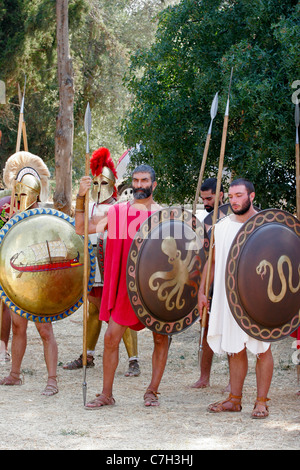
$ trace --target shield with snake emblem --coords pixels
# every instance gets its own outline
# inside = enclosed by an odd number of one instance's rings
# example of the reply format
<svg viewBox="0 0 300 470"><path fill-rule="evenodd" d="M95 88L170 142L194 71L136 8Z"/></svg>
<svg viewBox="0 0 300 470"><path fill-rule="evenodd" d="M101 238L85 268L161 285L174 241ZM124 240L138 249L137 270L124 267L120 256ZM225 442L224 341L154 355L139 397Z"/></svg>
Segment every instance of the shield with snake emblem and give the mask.
<svg viewBox="0 0 300 470"><path fill-rule="evenodd" d="M0 232L0 298L13 312L26 319L40 323L56 321L65 318L73 313L82 305L84 244L83 237L75 233L74 220L62 212L49 208L37 208L18 213L7 222ZM90 242L89 247L89 268L88 291L92 289L95 273L95 258L93 254L93 248Z"/></svg>
<svg viewBox="0 0 300 470"><path fill-rule="evenodd" d="M170 335L181 332L195 322L200 317L197 305L197 294L203 269L207 255L207 239L205 243L203 226L191 212L179 207L171 207L155 212L145 221L137 233L132 243L127 262L127 289L131 304L139 320L148 328L161 334Z"/></svg>
<svg viewBox="0 0 300 470"><path fill-rule="evenodd" d="M242 329L250 336L262 341L273 342L289 335L300 326L300 221L284 210L268 209L260 212L249 219L240 229L233 242L228 256L226 270L226 289L227 297L232 314Z"/></svg>

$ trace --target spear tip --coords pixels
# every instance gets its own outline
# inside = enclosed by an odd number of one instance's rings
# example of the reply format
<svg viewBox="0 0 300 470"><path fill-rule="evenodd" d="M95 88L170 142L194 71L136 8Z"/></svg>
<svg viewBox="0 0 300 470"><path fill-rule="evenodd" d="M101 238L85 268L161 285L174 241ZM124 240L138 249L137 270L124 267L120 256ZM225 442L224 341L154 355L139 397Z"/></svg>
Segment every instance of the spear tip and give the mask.
<svg viewBox="0 0 300 470"><path fill-rule="evenodd" d="M89 103L88 101L85 113L84 124L86 134L89 135L89 134L91 130L91 124L92 126L91 117L91 112Z"/></svg>

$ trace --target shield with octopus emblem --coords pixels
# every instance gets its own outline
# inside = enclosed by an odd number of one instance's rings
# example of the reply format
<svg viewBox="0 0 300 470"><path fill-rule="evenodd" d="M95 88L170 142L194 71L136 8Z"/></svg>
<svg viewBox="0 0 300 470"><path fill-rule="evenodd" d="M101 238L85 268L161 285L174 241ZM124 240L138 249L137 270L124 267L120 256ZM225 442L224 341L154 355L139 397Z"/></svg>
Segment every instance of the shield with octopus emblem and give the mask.
<svg viewBox="0 0 300 470"><path fill-rule="evenodd" d="M237 234L231 246L226 265L226 294L231 312L239 325L248 335L262 341L273 342L288 336L300 326L300 224L299 220L289 213L282 210L268 209L255 214L243 225Z"/></svg>
<svg viewBox="0 0 300 470"><path fill-rule="evenodd" d="M172 335L181 332L193 324L200 317L197 305L197 295L203 269L207 256L208 241L204 235L204 228L201 222L189 211L181 207L169 207L155 212L143 223L132 242L127 263L127 288L130 301L136 315L141 322L151 330L161 334Z"/></svg>

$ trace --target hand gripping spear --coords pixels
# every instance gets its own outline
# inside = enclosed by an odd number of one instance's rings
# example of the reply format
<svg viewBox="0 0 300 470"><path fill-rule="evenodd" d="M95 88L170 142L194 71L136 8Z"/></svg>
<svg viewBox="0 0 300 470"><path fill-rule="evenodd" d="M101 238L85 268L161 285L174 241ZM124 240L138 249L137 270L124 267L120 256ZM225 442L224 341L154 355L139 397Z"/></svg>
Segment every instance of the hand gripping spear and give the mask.
<svg viewBox="0 0 300 470"><path fill-rule="evenodd" d="M210 143L212 127L213 121L217 113L218 105L218 92L217 92L212 102L210 111L211 119L210 125L209 128L206 139L206 142L203 154L200 171L199 175L197 188L194 202L193 206L193 210L192 212L194 216L196 212L196 208L198 201L203 178L208 152L209 147Z"/></svg>
<svg viewBox="0 0 300 470"><path fill-rule="evenodd" d="M88 190L85 196L84 228L84 264L83 287L83 355L82 359L83 365L83 398L84 406L86 403L86 396L87 388L86 377L87 355L87 327L88 305L88 281L89 259L88 245L89 241L88 234L89 212L89 194ZM89 176L89 165L90 161L89 154L89 136L91 129L92 122L91 121L91 113L89 104L88 102L86 109L84 123L85 130L87 138L86 145L85 168L85 176Z"/></svg>
<svg viewBox="0 0 300 470"><path fill-rule="evenodd" d="M214 241L214 230L217 219L219 200L224 160L226 142L228 126L229 114L229 109L230 93L233 71L232 67L231 72L228 95L226 108L224 118L222 137L220 155L218 172L216 190L214 208L212 220L212 225L210 241L206 278L205 291L205 295L208 299L210 284L210 278L212 262L212 258ZM204 333L207 323L207 309L205 306L203 309L201 323L201 334L199 348L199 361L201 365L201 361L203 352L203 343Z"/></svg>

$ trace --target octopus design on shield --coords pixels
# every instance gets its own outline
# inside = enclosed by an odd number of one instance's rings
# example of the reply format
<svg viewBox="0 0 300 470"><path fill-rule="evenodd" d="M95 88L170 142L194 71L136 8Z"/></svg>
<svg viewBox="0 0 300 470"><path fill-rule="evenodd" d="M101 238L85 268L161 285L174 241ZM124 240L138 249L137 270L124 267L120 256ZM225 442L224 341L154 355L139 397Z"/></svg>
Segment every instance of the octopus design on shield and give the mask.
<svg viewBox="0 0 300 470"><path fill-rule="evenodd" d="M185 304L185 300L182 297L185 285L192 286L192 290L191 294L193 298L197 295L198 287L197 282L192 279L193 276L198 275L201 263L199 256L193 252L194 241L190 242L185 259L181 259L182 254L180 250L178 250L176 240L172 237L168 237L163 240L161 246L162 252L168 256L168 261L173 267L171 271L158 271L152 274L149 280L149 285L152 291L158 291L158 299L165 302L166 310L172 310L176 307L179 310L183 308ZM160 279L164 281L159 281Z"/></svg>

